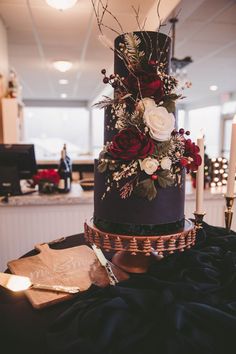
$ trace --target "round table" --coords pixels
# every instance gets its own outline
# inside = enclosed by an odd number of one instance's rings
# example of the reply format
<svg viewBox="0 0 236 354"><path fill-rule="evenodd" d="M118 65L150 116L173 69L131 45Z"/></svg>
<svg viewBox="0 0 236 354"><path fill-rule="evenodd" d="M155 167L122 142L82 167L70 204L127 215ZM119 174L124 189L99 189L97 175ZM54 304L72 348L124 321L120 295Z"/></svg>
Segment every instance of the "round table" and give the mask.
<svg viewBox="0 0 236 354"><path fill-rule="evenodd" d="M198 233L196 246L184 252L171 255L152 265L146 274L134 274L127 280L114 287L110 286L104 289L100 289L93 286L86 292L77 295L71 300L40 310L33 309L23 293L13 294L0 287L0 340L1 352L5 354L33 354L99 354L103 353L110 354L130 353L141 354L161 353L166 354L235 354L236 312L236 233L232 231L229 235L224 228L212 227L204 223L204 228ZM84 244L83 235L69 236L64 242L52 245L56 249L71 247ZM33 255L36 251L31 251L26 256Z"/></svg>
<svg viewBox="0 0 236 354"><path fill-rule="evenodd" d="M72 300L60 303L54 306L49 307L42 310L37 310L32 307L23 292L13 293L5 289L0 286L0 347L4 348L3 354L23 353L26 354L43 354L46 350L45 333L52 322L57 318L59 314L66 310L72 303L76 301L76 297ZM63 242L55 243L50 246L54 249L62 249L85 244L83 234L67 237ZM37 251L33 250L24 255L24 257L36 255Z"/></svg>

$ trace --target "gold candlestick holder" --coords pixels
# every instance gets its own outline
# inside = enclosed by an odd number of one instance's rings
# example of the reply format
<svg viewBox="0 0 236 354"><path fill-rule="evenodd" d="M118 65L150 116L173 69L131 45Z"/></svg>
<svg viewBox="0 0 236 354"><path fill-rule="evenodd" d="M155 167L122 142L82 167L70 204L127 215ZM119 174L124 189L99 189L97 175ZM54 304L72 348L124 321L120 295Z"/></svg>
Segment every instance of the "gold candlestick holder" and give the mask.
<svg viewBox="0 0 236 354"><path fill-rule="evenodd" d="M204 217L206 214L205 212L199 213L195 211L193 214L194 214L195 220L195 226L197 230L202 229L202 225Z"/></svg>
<svg viewBox="0 0 236 354"><path fill-rule="evenodd" d="M230 231L233 217L233 207L235 196L231 197L229 197L225 196L226 203L225 218L225 223L226 229L228 232Z"/></svg>

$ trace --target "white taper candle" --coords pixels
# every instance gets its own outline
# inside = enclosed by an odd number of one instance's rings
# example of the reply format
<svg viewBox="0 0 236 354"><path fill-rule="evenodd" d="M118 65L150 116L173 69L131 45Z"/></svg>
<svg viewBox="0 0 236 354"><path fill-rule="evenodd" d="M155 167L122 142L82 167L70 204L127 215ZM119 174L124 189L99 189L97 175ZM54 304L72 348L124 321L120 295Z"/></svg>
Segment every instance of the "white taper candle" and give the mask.
<svg viewBox="0 0 236 354"><path fill-rule="evenodd" d="M200 152L199 153L202 159L202 163L198 168L196 178L196 213L199 214L203 213L203 205L204 185L204 140L203 136L197 139L197 144L200 150Z"/></svg>
<svg viewBox="0 0 236 354"><path fill-rule="evenodd" d="M226 196L229 197L233 197L234 195L235 178L236 164L236 116L235 114L232 124L231 140L230 149L230 153L228 167L227 189Z"/></svg>

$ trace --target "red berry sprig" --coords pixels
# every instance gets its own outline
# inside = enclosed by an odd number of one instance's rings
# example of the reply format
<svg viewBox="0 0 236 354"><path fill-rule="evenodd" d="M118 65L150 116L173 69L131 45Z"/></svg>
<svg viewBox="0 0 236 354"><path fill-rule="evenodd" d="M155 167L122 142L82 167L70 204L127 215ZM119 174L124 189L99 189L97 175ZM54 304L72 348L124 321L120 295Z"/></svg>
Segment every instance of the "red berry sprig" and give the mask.
<svg viewBox="0 0 236 354"><path fill-rule="evenodd" d="M120 78L118 74L112 74L109 76L106 75L106 69L102 69L101 72L104 76L103 81L103 83L108 84L108 83L115 89L119 87L121 82L123 79L124 78Z"/></svg>
<svg viewBox="0 0 236 354"><path fill-rule="evenodd" d="M179 133L180 135L184 135L184 134L188 136L189 134L190 136L190 131L186 131L182 128L179 129ZM176 131L171 132L173 133L174 132L174 135L178 133Z"/></svg>
<svg viewBox="0 0 236 354"><path fill-rule="evenodd" d="M151 175L151 179L154 181L155 181L159 178L158 177L156 174L152 174L154 175Z"/></svg>

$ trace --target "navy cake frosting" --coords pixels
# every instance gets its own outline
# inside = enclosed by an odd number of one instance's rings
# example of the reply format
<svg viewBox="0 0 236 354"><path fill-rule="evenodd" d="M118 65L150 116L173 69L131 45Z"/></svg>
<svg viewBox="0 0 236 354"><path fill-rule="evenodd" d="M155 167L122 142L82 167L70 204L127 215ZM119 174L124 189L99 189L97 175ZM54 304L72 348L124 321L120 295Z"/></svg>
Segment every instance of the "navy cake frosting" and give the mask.
<svg viewBox="0 0 236 354"><path fill-rule="evenodd" d="M181 187L177 186L172 186L168 188L159 188L158 196L151 201L134 195L126 199L121 199L117 190L113 189L103 200L101 199L104 192L105 178L104 174L99 173L97 169L97 161L95 161L95 179L94 202L94 224L101 230L113 233L132 235L151 235L166 234L179 231L183 228L184 222L184 200L185 194L184 181L185 171L182 169L183 179Z"/></svg>
<svg viewBox="0 0 236 354"><path fill-rule="evenodd" d="M93 219L95 225L98 229L110 233L141 236L162 235L181 231L184 227L185 171L200 165L197 147L188 139L184 138L184 134L190 134L182 129L175 131L174 112L175 108L174 102L179 96L172 92L176 84L175 79L169 75L170 51L170 38L164 34L157 32L134 32L130 34L124 34L116 38L114 50L114 74L107 76L105 68L101 71L104 75L104 83L110 83L114 89L114 98L102 104L105 109L104 120L104 149L95 164L94 212ZM168 122L167 127L168 133L160 131L162 127L162 122L156 126L155 114L164 114Z"/></svg>

